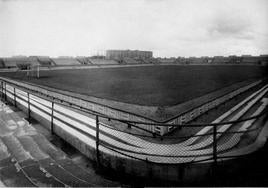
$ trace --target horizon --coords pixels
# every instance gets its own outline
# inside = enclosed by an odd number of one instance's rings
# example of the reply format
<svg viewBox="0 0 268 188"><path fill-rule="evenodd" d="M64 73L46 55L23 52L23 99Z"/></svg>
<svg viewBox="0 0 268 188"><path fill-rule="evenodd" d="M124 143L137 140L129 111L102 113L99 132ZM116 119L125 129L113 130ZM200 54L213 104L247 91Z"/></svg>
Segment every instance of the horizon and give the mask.
<svg viewBox="0 0 268 188"><path fill-rule="evenodd" d="M61 0L54 1L14 0L0 0L0 57L8 57L21 55L26 56L48 56L52 57L65 56L93 56L110 49L127 49L153 51L154 57L193 57L212 56L249 55L255 56L268 54L268 0L206 0L202 1L194 0L166 0L134 0L130 1L118 0L94 0L90 1L80 0L76 1L72 0L65 1Z"/></svg>
<svg viewBox="0 0 268 188"><path fill-rule="evenodd" d="M185 58L206 58L223 57L228 57L232 56L241 57L255 57L268 56L268 54L257 54L259 55L244 54L240 55L232 54L233 55L222 56L218 55L212 56L205 56L207 55L199 56L181 56L167 57L163 56L155 57L153 55L153 58ZM62 55L58 56L40 55L24 55L18 54L20 55L5 56L1 56L0 58L13 58L28 57L26 58L33 57L41 57L58 58L68 58L85 57L103 56L106 56L104 55L100 55L82 56L76 56Z"/></svg>

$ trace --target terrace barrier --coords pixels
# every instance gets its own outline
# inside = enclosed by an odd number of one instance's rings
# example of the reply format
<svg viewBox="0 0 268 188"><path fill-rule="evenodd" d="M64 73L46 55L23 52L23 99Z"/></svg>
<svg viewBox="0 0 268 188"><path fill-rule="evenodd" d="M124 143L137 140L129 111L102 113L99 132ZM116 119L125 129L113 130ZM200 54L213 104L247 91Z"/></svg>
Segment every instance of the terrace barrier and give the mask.
<svg viewBox="0 0 268 188"><path fill-rule="evenodd" d="M153 126L169 127L170 124L142 122L116 118L95 112L74 104L70 105L55 99L42 96L20 85L19 87L12 82L2 80L1 85L1 98L6 101L10 101L16 106L27 112L29 122L33 117L44 122L45 126L51 130L52 134L56 134L75 147L90 158L96 161L99 166L104 166L123 171L148 176L152 176L159 178L168 177L168 179L173 180L185 174L177 165L188 164L212 164L215 166L220 161L247 155L259 148L253 146L263 128L263 126L267 120L267 100L262 99L268 91L268 86L265 86L257 91L240 103L224 114L211 124L173 124L172 126L179 127L183 130L187 130L188 135L180 136L165 136L145 134L138 132L132 132L127 129L125 125ZM261 103L255 111L247 118L241 118L253 108L257 103ZM248 137L250 142L243 146L243 139ZM226 122L222 120L230 119Z"/></svg>
<svg viewBox="0 0 268 188"><path fill-rule="evenodd" d="M71 106L77 106L78 108L88 110L97 113L112 117L112 118L126 120L128 121L145 122L146 124L139 123L133 126L139 127L138 128L148 132L151 132L152 134L163 135L174 130L177 126L172 125L179 124L184 124L189 122L210 110L229 100L246 91L260 84L264 80L259 80L248 85L235 89L228 93L222 94L222 95L207 101L186 111L182 112L168 120L161 122L155 120L144 116L129 112L106 105L102 104L82 98L80 98L65 91L47 87L13 80L2 77L0 78L2 84L7 83L14 86L30 92L39 96L43 96L47 97L51 100L60 102L64 104L68 104ZM166 127L158 126L154 126L155 123L163 124L169 124L171 125Z"/></svg>

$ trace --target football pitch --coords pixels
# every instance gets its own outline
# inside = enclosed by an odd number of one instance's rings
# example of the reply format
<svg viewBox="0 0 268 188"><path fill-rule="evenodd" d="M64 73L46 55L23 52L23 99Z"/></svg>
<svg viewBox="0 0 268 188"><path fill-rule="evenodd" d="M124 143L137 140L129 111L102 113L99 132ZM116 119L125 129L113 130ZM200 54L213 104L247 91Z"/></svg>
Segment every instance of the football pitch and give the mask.
<svg viewBox="0 0 268 188"><path fill-rule="evenodd" d="M152 66L122 67L114 68L80 69L73 69L40 71L40 79L34 78L28 79L25 72L20 72L0 73L0 76L6 76L10 78L69 91L76 93L117 101L148 106L170 106L178 104L206 94L238 82L251 79L256 79L264 77L266 73L263 67L257 66L203 66L182 66L170 65L168 66L154 65Z"/></svg>

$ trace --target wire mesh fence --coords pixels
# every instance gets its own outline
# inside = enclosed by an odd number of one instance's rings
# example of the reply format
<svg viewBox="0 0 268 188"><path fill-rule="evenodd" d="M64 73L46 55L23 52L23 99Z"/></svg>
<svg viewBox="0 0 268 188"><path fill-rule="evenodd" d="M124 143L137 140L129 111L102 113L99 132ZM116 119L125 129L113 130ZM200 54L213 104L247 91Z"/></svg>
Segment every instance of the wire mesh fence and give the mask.
<svg viewBox="0 0 268 188"><path fill-rule="evenodd" d="M30 91L13 88L1 83L1 98L7 101L7 97L15 101L23 100L27 105L29 120L33 106L42 108L50 117L51 125L51 132L54 133L54 126L60 126L53 123L54 118L65 117L64 122L75 130L85 135L89 135L92 131L91 137L95 140L96 158L98 162L100 153L103 147L112 154L126 157L153 163L173 164L212 161L216 162L220 159L237 156L243 154L242 148L248 149L249 145L253 144L267 119L267 108L263 105L248 117L244 118L238 117L237 119L231 118L227 121L218 121L212 123L178 124L171 124L134 121L123 119L119 119L84 109L79 106L73 105L45 97L34 94ZM161 135L155 134L147 130L145 126L166 127L177 128L181 134L175 135ZM78 117L66 117L70 114L82 114ZM64 108L66 112L59 110ZM76 121L76 125L71 123Z"/></svg>

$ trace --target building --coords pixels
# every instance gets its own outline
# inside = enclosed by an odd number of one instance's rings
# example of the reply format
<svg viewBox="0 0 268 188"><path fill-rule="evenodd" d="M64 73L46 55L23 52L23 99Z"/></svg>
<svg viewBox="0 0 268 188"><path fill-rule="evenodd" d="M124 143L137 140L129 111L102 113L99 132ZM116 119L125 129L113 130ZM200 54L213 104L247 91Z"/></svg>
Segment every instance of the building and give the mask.
<svg viewBox="0 0 268 188"><path fill-rule="evenodd" d="M109 59L113 59L120 60L125 58L142 59L147 59L152 58L153 54L153 52L151 51L147 51L131 50L107 50L106 53L106 58Z"/></svg>

